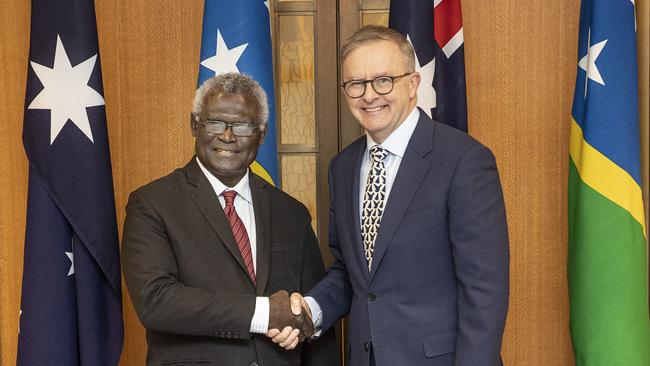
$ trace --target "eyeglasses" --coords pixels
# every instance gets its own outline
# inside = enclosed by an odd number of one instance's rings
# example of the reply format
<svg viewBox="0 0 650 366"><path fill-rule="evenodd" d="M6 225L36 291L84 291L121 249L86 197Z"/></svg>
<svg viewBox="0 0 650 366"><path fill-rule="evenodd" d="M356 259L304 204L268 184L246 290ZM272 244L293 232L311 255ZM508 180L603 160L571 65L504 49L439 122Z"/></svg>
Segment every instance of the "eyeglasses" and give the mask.
<svg viewBox="0 0 650 366"><path fill-rule="evenodd" d="M365 93L367 83L370 83L375 92L380 95L385 95L390 93L393 89L395 80L402 77L412 74L414 72L410 72L396 76L379 76L373 79L365 80L350 80L340 84L349 98L361 98Z"/></svg>
<svg viewBox="0 0 650 366"><path fill-rule="evenodd" d="M255 129L260 127L250 123L244 122L227 122L215 120L207 120L209 121L201 122L206 132L212 134L221 134L225 133L226 129L229 127L234 135L240 137L248 137L252 135Z"/></svg>

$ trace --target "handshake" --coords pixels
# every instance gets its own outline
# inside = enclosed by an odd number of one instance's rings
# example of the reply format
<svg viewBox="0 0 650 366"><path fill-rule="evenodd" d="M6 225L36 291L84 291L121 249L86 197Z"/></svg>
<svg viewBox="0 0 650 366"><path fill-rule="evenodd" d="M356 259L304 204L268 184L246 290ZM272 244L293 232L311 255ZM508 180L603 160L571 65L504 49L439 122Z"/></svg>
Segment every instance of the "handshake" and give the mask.
<svg viewBox="0 0 650 366"><path fill-rule="evenodd" d="M293 293L290 297L286 290L280 290L269 296L269 320L267 337L271 338L274 343L287 350L292 350L300 343L314 334L314 326L311 317L311 310L303 298L299 293Z"/></svg>

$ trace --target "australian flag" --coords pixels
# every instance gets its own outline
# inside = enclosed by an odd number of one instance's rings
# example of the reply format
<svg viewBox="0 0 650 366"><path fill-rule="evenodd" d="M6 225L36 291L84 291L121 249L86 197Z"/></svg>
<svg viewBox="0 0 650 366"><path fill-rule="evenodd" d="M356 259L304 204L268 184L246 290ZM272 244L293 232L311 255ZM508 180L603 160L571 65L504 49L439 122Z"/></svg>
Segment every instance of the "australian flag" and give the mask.
<svg viewBox="0 0 650 366"><path fill-rule="evenodd" d="M207 79L221 73L232 72L239 72L249 75L258 82L267 94L269 105L269 119L263 144L259 148L256 160L251 166L251 170L274 185L279 185L276 136L272 48L270 30L270 1L258 0L205 0L198 81L199 85Z"/></svg>
<svg viewBox="0 0 650 366"><path fill-rule="evenodd" d="M21 309L17 361L17 365L118 365L123 339L119 257L116 218L94 5L92 0L32 0L31 34L23 132L23 143L29 162L28 196Z"/></svg>
<svg viewBox="0 0 650 366"><path fill-rule="evenodd" d="M424 110L433 119L467 132L466 90L464 60L464 42L460 0L392 0L390 5L389 26L407 36L414 48L416 55L416 69L421 75L421 82L418 92L418 106Z"/></svg>

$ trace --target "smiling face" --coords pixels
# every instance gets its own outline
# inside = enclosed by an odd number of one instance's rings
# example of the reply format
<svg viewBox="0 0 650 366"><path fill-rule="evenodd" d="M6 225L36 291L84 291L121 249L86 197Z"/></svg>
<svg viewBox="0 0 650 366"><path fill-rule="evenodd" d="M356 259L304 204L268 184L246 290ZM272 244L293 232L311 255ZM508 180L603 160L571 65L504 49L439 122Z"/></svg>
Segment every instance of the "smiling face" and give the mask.
<svg viewBox="0 0 650 366"><path fill-rule="evenodd" d="M346 95L346 100L351 112L376 143L381 143L402 123L417 104L416 94L420 79L419 73L415 72L410 75L399 78L394 81L394 89L386 95L378 95L368 82L364 95L359 98L351 98ZM343 62L343 81L356 80L368 80L381 76L397 76L412 71L412 66L408 67L402 52L395 42L384 40L377 40L357 47L349 52Z"/></svg>
<svg viewBox="0 0 650 366"><path fill-rule="evenodd" d="M232 187L236 185L246 173L249 166L254 160L264 137L264 131L259 128L255 129L251 136L243 137L234 135L231 128L227 128L223 134L215 134L207 133L201 123L210 120L218 120L230 123L239 122L251 123L259 127L257 103L250 95L230 94L221 91L217 91L206 97L204 105L199 116L199 121L193 120L191 124L192 134L195 138L195 147L198 158L207 170L227 186Z"/></svg>

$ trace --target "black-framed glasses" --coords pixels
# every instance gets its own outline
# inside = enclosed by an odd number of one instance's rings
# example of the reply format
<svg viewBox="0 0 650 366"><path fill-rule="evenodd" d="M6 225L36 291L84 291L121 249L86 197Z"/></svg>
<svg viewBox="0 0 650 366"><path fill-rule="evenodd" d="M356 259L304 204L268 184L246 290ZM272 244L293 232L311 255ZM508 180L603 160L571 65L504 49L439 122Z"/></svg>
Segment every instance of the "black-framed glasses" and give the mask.
<svg viewBox="0 0 650 366"><path fill-rule="evenodd" d="M212 134L223 134L227 128L231 128L233 134L239 137L248 137L252 135L255 130L260 127L251 123L243 122L227 122L216 120L207 120L209 121L201 122L206 132Z"/></svg>
<svg viewBox="0 0 650 366"><path fill-rule="evenodd" d="M396 76L379 76L373 79L365 80L349 80L340 84L349 98L361 98L365 93L367 84L370 83L375 92L380 95L385 95L390 93L393 89L395 80L402 77L412 74L414 72L410 72Z"/></svg>

